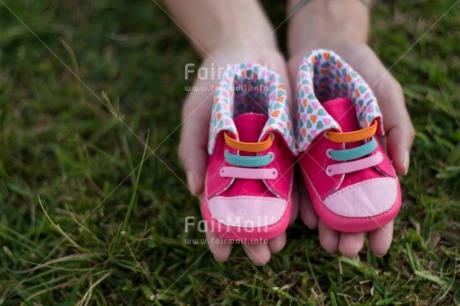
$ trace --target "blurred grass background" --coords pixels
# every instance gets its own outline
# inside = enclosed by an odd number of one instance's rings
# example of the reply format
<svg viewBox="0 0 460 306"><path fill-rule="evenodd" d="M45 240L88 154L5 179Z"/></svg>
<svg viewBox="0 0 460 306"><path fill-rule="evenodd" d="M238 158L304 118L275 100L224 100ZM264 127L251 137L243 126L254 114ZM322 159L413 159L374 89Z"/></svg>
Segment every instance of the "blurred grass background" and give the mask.
<svg viewBox="0 0 460 306"><path fill-rule="evenodd" d="M228 304L393 305L459 305L460 171L460 6L453 0L376 1L372 11L372 45L387 67L394 65L392 72L403 86L407 104L417 131L409 176L402 179L404 197L403 208L396 221L394 242L387 256L377 258L365 248L358 257L350 259L329 254L320 247L316 231L309 231L299 222L288 231L288 245L264 267L253 266L240 249L235 247L229 262L217 263L204 245L186 245L183 239L192 237L205 238L195 230L184 234L184 217L200 218L198 200L190 196L182 182L183 174L176 155L181 103L186 94L183 72L185 63L199 64L199 59L172 21L151 1L71 1L0 1L0 305L73 305L77 303L99 305L132 304ZM264 5L275 26L283 21L285 14L283 2L266 1ZM149 131L148 143L154 154L142 163L142 156ZM278 31L280 43L284 44L286 25ZM143 163L143 170L137 183L135 170ZM120 226L128 216L130 225L122 232ZM117 116L125 122L131 131L117 120ZM454 9L439 19L454 4Z"/></svg>

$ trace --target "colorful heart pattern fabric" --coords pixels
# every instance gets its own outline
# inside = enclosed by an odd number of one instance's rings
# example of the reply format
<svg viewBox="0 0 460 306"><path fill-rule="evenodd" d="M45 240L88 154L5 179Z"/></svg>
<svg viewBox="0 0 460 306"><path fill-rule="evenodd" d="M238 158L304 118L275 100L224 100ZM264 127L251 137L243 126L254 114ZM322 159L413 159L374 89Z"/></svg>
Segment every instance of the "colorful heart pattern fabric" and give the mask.
<svg viewBox="0 0 460 306"><path fill-rule="evenodd" d="M217 135L222 131L227 131L235 135L236 139L239 140L239 136L232 118L245 113L258 113L265 114L268 118L267 122L261 134L259 141L266 137L267 133L275 130L282 134L286 143L295 155L297 151L296 142L294 136L293 126L289 110L289 105L285 86L281 77L273 71L259 64L253 63L243 63L241 64L231 65L223 74L215 88L209 135L208 149L208 153L212 154L215 144Z"/></svg>
<svg viewBox="0 0 460 306"><path fill-rule="evenodd" d="M319 49L311 52L302 60L299 70L297 81L297 121L296 130L298 149L301 152L306 151L315 138L320 135L325 131L333 129L340 131L340 126L325 110L320 103L339 97L349 98L353 103L359 124L361 129L370 126L373 121L377 119L380 127L379 134L383 135L383 125L381 112L378 105L376 97L370 87L356 71L339 56L330 50Z"/></svg>

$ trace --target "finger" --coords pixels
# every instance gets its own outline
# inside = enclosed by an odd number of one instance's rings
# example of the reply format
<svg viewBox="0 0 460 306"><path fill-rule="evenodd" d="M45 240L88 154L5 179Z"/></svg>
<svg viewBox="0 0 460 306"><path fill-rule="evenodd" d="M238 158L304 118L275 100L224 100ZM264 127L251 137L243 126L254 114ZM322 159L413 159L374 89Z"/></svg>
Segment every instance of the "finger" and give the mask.
<svg viewBox="0 0 460 306"><path fill-rule="evenodd" d="M292 208L290 220L290 225L294 224L295 221L297 217L299 209L299 195L297 185L297 181L295 177L292 179L294 179L292 193Z"/></svg>
<svg viewBox="0 0 460 306"><path fill-rule="evenodd" d="M227 241L217 236L213 233L210 231L206 231L206 235L208 246L211 252L216 260L221 262L226 261L229 257L232 249L232 245L227 242Z"/></svg>
<svg viewBox="0 0 460 306"><path fill-rule="evenodd" d="M352 257L356 256L363 247L365 238L365 233L346 233L342 232L340 235L339 250L341 254L348 257Z"/></svg>
<svg viewBox="0 0 460 306"><path fill-rule="evenodd" d="M323 248L330 253L333 253L337 251L339 243L339 239L340 235L338 231L333 230L326 225L322 220L318 220L318 228L320 243Z"/></svg>
<svg viewBox="0 0 460 306"><path fill-rule="evenodd" d="M274 254L280 252L284 247L286 243L286 234L284 231L281 235L273 239L268 241L268 245L270 252Z"/></svg>
<svg viewBox="0 0 460 306"><path fill-rule="evenodd" d="M387 252L392 242L393 236L393 229L394 223L393 221L376 230L369 233L368 236L369 245L372 251L378 256L384 256Z"/></svg>
<svg viewBox="0 0 460 306"><path fill-rule="evenodd" d="M208 155L207 151L208 133L212 99L212 94L206 91L192 91L187 97L183 108L181 136L179 146L179 157L185 169L187 176L187 184L192 194L200 194L203 190ZM203 81L199 81L195 84L201 84Z"/></svg>
<svg viewBox="0 0 460 306"><path fill-rule="evenodd" d="M271 254L270 250L267 244L259 243L255 244L242 244L244 250L247 255L255 265L260 266L266 265L270 259L271 255Z"/></svg>
<svg viewBox="0 0 460 306"><path fill-rule="evenodd" d="M302 181L299 185L299 195L300 215L302 220L305 225L310 229L315 229L318 225L318 218L316 213L313 208L311 200L307 191L306 187Z"/></svg>

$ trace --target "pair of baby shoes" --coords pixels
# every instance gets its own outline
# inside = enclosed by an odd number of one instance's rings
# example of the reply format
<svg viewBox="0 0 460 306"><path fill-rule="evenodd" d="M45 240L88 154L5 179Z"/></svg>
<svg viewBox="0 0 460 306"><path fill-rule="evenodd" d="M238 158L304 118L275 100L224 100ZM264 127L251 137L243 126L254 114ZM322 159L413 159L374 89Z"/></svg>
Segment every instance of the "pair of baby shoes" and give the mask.
<svg viewBox="0 0 460 306"><path fill-rule="evenodd" d="M269 240L278 236L286 230L291 216L294 165L298 162L314 208L320 219L332 229L345 232L367 232L381 227L395 218L401 205L401 193L398 178L376 135L383 135L382 116L373 92L360 75L335 53L327 50L317 50L308 54L301 63L297 81L297 107L295 124L291 118L286 89L280 76L263 66L252 63L235 65L226 70L216 86L210 125L208 151L209 159L202 203L202 214L210 231L223 238L248 243Z"/></svg>

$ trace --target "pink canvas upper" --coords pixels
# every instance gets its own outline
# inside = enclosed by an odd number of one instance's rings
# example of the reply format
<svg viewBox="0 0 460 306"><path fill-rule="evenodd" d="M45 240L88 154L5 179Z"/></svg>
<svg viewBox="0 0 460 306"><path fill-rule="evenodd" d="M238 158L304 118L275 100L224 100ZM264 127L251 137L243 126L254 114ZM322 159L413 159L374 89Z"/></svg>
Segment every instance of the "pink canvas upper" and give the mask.
<svg viewBox="0 0 460 306"><path fill-rule="evenodd" d="M291 148L292 140L292 126L289 114L286 93L280 77L273 72L254 64L249 64L250 69L235 75L234 69L231 76L226 75L222 77L213 108L210 133L210 154L205 185L205 191L202 202L202 213L211 231L224 238L242 241L255 241L275 238L286 229L290 217L294 154ZM254 168L236 167L226 160L226 152L239 156L262 156L269 155L273 157L268 165ZM268 137L272 137L273 143L267 150L256 153L235 150L225 142L224 133L241 142L254 143L265 141ZM247 84L260 88L260 84L269 84L264 92L252 93ZM225 101L221 99L222 93L221 88L231 88L237 95L229 93ZM254 70L267 72L258 74L254 79L251 75ZM226 113L218 116L224 108L225 104ZM223 116L230 123L222 121ZM277 80L275 85L270 80ZM251 79L244 79L250 75ZM242 102L244 106L237 106Z"/></svg>
<svg viewBox="0 0 460 306"><path fill-rule="evenodd" d="M349 96L351 91L333 92L338 80L333 75L329 76L318 69L312 68L313 75L304 75L300 72L298 84L307 88L302 88L302 92L308 92L314 95L321 86L323 94L313 99L309 98L305 102L302 97L298 96L298 104L305 103L307 107L299 108L299 116L311 117L314 112L308 113L308 109L312 103L319 103L322 118L314 117L308 120L333 122L334 124L316 134L309 134L305 137L299 136L299 146L301 153L299 160L305 182L311 196L314 208L321 219L330 227L338 231L353 232L371 231L393 220L399 210L401 199L399 182L391 164L376 136L377 148L368 155L361 159L346 161L338 161L328 157L328 150L340 150L356 148L362 146L366 141L343 143L333 142L326 137L326 131L347 132L359 130L372 124L362 118L368 117L381 123L380 113L376 116L364 115L370 107L373 111L378 110L377 101L367 85L361 85L367 88L369 101L364 101L364 107L360 106L355 94L355 102ZM358 80L362 84L363 80L341 59L331 51L320 50L314 53L324 59L324 52L329 52L329 60L334 57L335 65L340 61L341 65L341 75L352 76L348 86L353 88L353 82ZM350 167L353 163L361 163L361 167L349 173L341 174L330 173L326 170L340 164L339 168ZM321 66L330 68L323 61ZM315 77L314 73L320 73L321 77ZM305 82L303 78L307 78L311 81Z"/></svg>

